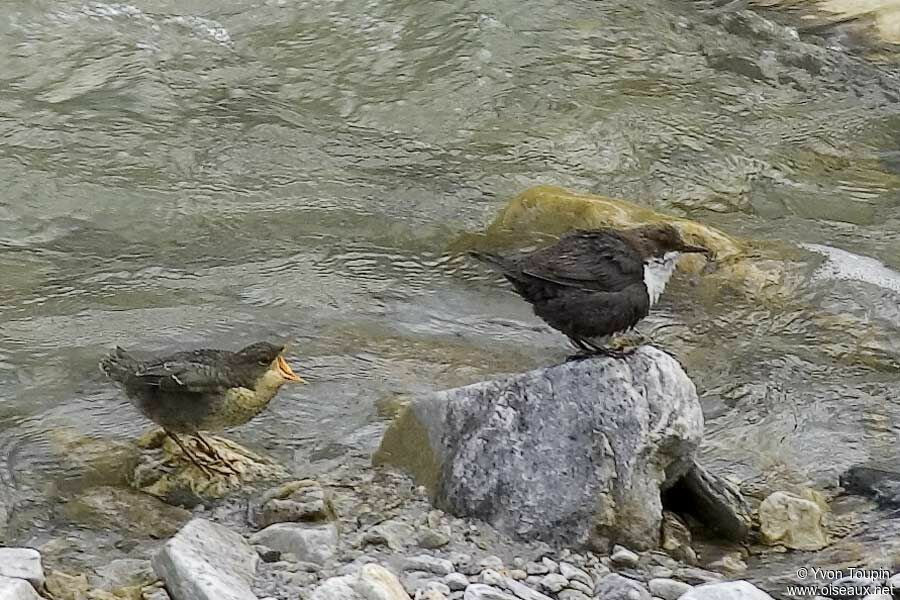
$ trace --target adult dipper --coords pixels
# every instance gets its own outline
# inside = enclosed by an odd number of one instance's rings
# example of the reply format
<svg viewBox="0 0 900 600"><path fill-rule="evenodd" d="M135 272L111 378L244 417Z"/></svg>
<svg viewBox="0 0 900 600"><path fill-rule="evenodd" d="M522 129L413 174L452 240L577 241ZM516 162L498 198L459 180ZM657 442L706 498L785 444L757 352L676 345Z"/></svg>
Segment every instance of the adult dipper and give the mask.
<svg viewBox="0 0 900 600"><path fill-rule="evenodd" d="M259 341L236 352L208 349L181 352L140 362L119 347L100 361L101 371L124 387L126 394L145 417L158 424L192 462L206 474L211 474L176 434L187 434L196 438L207 454L233 471L234 467L201 435L201 430L221 430L246 423L263 411L285 382L305 382L292 371L283 356L284 347Z"/></svg>
<svg viewBox="0 0 900 600"><path fill-rule="evenodd" d="M532 252L503 257L492 253L470 252L472 256L498 269L512 284L516 292L532 305L535 313L552 327L563 333L585 354L603 354L621 357L623 353L603 346L593 341L627 331L648 315L650 309L658 300L675 268L680 253L711 253L708 249L687 244L676 227L669 224L652 224L626 230L607 228L592 230L573 230L563 235L555 244Z"/></svg>

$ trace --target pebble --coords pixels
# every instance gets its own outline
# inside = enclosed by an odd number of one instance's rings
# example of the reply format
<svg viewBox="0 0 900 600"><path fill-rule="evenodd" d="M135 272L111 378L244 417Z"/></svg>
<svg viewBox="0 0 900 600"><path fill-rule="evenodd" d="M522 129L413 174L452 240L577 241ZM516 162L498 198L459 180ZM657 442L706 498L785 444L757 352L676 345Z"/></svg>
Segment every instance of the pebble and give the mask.
<svg viewBox="0 0 900 600"><path fill-rule="evenodd" d="M486 569L481 573L481 577L482 583L499 587L505 587L505 578L498 572L491 569Z"/></svg>
<svg viewBox="0 0 900 600"><path fill-rule="evenodd" d="M431 592L435 592L440 595L444 597L451 595L451 589L445 584L441 582L435 581L431 581L426 584L424 588L419 591Z"/></svg>
<svg viewBox="0 0 900 600"><path fill-rule="evenodd" d="M486 557L480 561L479 565L484 569L489 569L498 570L503 569L503 561L499 557L491 555Z"/></svg>
<svg viewBox="0 0 900 600"><path fill-rule="evenodd" d="M418 545L425 549L436 549L447 545L450 541L450 537L446 534L438 530L429 528L421 531L418 540Z"/></svg>
<svg viewBox="0 0 900 600"><path fill-rule="evenodd" d="M469 584L468 578L462 573L455 572L449 574L443 578L443 582L453 591L464 590Z"/></svg>
<svg viewBox="0 0 900 600"><path fill-rule="evenodd" d="M525 570L528 575L544 575L550 572L547 566L542 563L530 562L525 565Z"/></svg>
<svg viewBox="0 0 900 600"><path fill-rule="evenodd" d="M554 573L558 572L558 563L548 557L543 557L542 562L547 568L549 573Z"/></svg>
<svg viewBox="0 0 900 600"><path fill-rule="evenodd" d="M401 563L401 569L408 571L424 571L442 576L451 574L455 571L453 563L449 560L426 555L418 555L420 556L411 557L404 559Z"/></svg>
<svg viewBox="0 0 900 600"><path fill-rule="evenodd" d="M518 569L513 569L509 571L509 575L512 579L516 580L521 581L526 579L528 575L526 571Z"/></svg>
<svg viewBox="0 0 900 600"><path fill-rule="evenodd" d="M337 527L332 523L321 525L310 525L302 523L285 522L271 525L251 536L251 543L267 546L281 552L290 552L302 561L324 564L337 554L339 538Z"/></svg>
<svg viewBox="0 0 900 600"><path fill-rule="evenodd" d="M559 565L560 572L562 576L571 581L573 580L582 582L586 585L592 586L593 582L590 576L583 570L567 562L560 562Z"/></svg>
<svg viewBox="0 0 900 600"><path fill-rule="evenodd" d="M588 585L580 581L576 580L570 580L568 583L568 588L590 595L593 591L593 586Z"/></svg>
<svg viewBox="0 0 900 600"><path fill-rule="evenodd" d="M659 578L655 578L648 581L648 588L653 595L664 600L677 600L685 593L692 589L692 585L671 579Z"/></svg>
<svg viewBox="0 0 900 600"><path fill-rule="evenodd" d="M603 600L650 600L651 596L644 586L637 582L617 574L610 574L601 580L596 587L594 591L597 597Z"/></svg>
<svg viewBox="0 0 900 600"><path fill-rule="evenodd" d="M425 590L421 590L415 594L415 600L447 600L447 595L443 594L439 591L432 589Z"/></svg>
<svg viewBox="0 0 900 600"><path fill-rule="evenodd" d="M569 582L564 576L556 573L551 573L542 578L541 583L541 587L553 593L557 593L568 586Z"/></svg>
<svg viewBox="0 0 900 600"><path fill-rule="evenodd" d="M617 545L613 549L613 551L610 557L613 564L621 567L630 568L634 568L638 566L639 560L639 556L635 553L622 546Z"/></svg>
<svg viewBox="0 0 900 600"><path fill-rule="evenodd" d="M580 592L573 590L567 589L562 591L558 595L558 600L591 600L591 595Z"/></svg>
<svg viewBox="0 0 900 600"><path fill-rule="evenodd" d="M463 598L465 600L517 600L515 597L508 594L488 585L482 584L473 584L466 589Z"/></svg>

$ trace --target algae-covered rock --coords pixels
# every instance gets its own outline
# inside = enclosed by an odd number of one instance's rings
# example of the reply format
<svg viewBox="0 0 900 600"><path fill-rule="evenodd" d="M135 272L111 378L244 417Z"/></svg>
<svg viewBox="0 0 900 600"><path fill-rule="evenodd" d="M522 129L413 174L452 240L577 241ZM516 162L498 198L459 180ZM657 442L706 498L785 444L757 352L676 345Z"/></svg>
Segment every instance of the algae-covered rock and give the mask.
<svg viewBox="0 0 900 600"><path fill-rule="evenodd" d="M336 516L331 493L314 480L301 480L287 483L267 492L257 501L251 502L248 509L248 519L256 526L262 528L276 523L287 522L319 522L336 520Z"/></svg>
<svg viewBox="0 0 900 600"><path fill-rule="evenodd" d="M141 455L140 462L134 471L131 483L134 488L160 498L171 504L191 506L201 503L205 500L219 498L249 482L284 477L288 473L282 466L230 440L216 436L205 435L218 454L226 459L236 469L237 473L229 471L207 454L197 440L188 436L183 436L183 440L207 468L206 472L189 460L180 449L160 428L149 432L142 437L138 444L145 450Z"/></svg>
<svg viewBox="0 0 900 600"><path fill-rule="evenodd" d="M824 513L819 503L813 500L778 491L772 494L763 501L759 508L760 531L764 542L773 545L778 544L793 549L810 551L822 549L829 544L823 522Z"/></svg>
<svg viewBox="0 0 900 600"><path fill-rule="evenodd" d="M501 246L520 242L523 235L527 235L531 242L536 234L558 236L571 229L609 227L626 228L659 222L672 223L689 243L710 249L716 256L716 271L704 277L710 279L709 288L714 289L724 283L749 293L781 295L789 283L782 261L764 256L751 244L733 237L715 228L692 220L660 213L628 201L572 192L559 187L547 186L535 186L523 192L511 200L488 227L483 240L466 237L458 245L460 250L482 245ZM678 269L691 273L701 273L706 265L706 259L697 255L685 255L679 260Z"/></svg>
<svg viewBox="0 0 900 600"><path fill-rule="evenodd" d="M151 496L130 489L105 486L88 489L88 490L64 506L64 514L70 521L98 529L123 529L137 535L155 538L163 538L172 535L191 517L187 510L169 505Z"/></svg>
<svg viewBox="0 0 900 600"><path fill-rule="evenodd" d="M674 358L647 345L624 359L598 358L573 362L414 398L386 433L373 461L403 467L433 491L438 505L456 515L479 518L508 533L525 538L570 544L600 545L608 538L642 550L658 546L661 517L660 492L690 470L702 434L703 420L694 385Z"/></svg>

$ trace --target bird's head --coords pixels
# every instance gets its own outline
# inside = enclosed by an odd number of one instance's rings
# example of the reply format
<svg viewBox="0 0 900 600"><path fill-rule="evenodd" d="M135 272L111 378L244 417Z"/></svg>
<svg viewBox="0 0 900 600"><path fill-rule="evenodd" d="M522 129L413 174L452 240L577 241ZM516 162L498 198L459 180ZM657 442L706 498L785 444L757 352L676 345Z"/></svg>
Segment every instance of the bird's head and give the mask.
<svg viewBox="0 0 900 600"><path fill-rule="evenodd" d="M258 371L260 375L268 374L276 376L283 382L287 381L305 383L307 382L295 374L284 358L285 346L272 344L267 342L257 342L242 349L235 354L234 358L242 367Z"/></svg>
<svg viewBox="0 0 900 600"><path fill-rule="evenodd" d="M709 257L713 254L709 249L688 244L678 229L669 223L656 223L635 228L627 231L626 235L641 254L644 261L665 257L671 253L704 253Z"/></svg>

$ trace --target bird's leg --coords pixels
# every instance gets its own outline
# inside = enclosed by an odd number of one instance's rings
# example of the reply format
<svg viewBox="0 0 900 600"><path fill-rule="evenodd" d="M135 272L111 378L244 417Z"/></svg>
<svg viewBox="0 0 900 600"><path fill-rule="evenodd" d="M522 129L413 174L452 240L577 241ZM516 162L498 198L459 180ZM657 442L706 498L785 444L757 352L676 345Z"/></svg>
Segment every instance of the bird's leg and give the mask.
<svg viewBox="0 0 900 600"><path fill-rule="evenodd" d="M184 455L209 478L212 479L213 475L207 466L202 464L198 460L193 453L180 439L177 435L167 430L165 430L166 435L172 439L179 447Z"/></svg>
<svg viewBox="0 0 900 600"><path fill-rule="evenodd" d="M212 458L218 461L230 470L233 474L238 475L240 472L229 459L227 459L219 453L217 449L204 437L198 432L194 432L193 437L203 446L206 453Z"/></svg>
<svg viewBox="0 0 900 600"><path fill-rule="evenodd" d="M607 356L613 358L622 359L633 353L637 349L633 347L624 349L612 348L599 344L582 337L570 336L570 340L582 351L577 354L567 357L567 361L580 360L597 356Z"/></svg>

